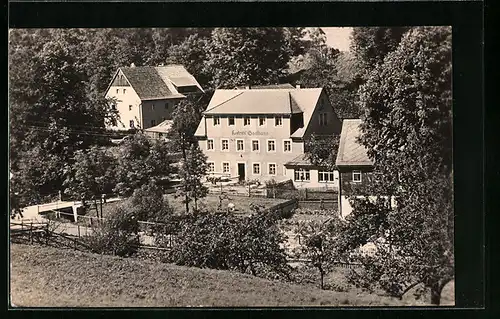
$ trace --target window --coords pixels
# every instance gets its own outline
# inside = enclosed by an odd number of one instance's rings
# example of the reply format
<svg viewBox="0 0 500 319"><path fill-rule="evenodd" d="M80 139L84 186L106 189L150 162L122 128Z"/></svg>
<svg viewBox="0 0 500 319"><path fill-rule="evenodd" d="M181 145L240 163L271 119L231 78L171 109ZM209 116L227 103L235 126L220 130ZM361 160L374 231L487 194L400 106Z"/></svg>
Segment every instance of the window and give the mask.
<svg viewBox="0 0 500 319"><path fill-rule="evenodd" d="M114 103L112 103L111 106L113 110L116 110L116 104Z"/></svg>
<svg viewBox="0 0 500 319"><path fill-rule="evenodd" d="M250 117L244 117L244 126L249 126L250 124Z"/></svg>
<svg viewBox="0 0 500 319"><path fill-rule="evenodd" d="M358 182L358 183L362 181L362 175L361 171L353 171L352 174L352 181L354 182Z"/></svg>
<svg viewBox="0 0 500 319"><path fill-rule="evenodd" d="M123 89L123 94L125 94L126 93L126 89Z"/></svg>
<svg viewBox="0 0 500 319"><path fill-rule="evenodd" d="M132 105L129 105L129 111L133 110L132 109Z"/></svg>
<svg viewBox="0 0 500 319"><path fill-rule="evenodd" d="M130 128L134 128L134 120L130 120L129 124Z"/></svg>
<svg viewBox="0 0 500 319"><path fill-rule="evenodd" d="M227 139L223 139L221 142L221 147L222 151L228 151L229 149L229 144Z"/></svg>
<svg viewBox="0 0 500 319"><path fill-rule="evenodd" d="M244 141L240 139L238 140L236 140L236 150L239 151L244 151Z"/></svg>
<svg viewBox="0 0 500 319"><path fill-rule="evenodd" d="M260 175L260 163L253 163L253 174L256 175Z"/></svg>
<svg viewBox="0 0 500 319"><path fill-rule="evenodd" d="M303 169L298 169L300 170L294 170L294 177L295 181L310 181L310 172L307 168L307 170Z"/></svg>
<svg viewBox="0 0 500 319"><path fill-rule="evenodd" d="M230 169L229 162L224 162L223 161L222 166L223 173L229 173L230 171Z"/></svg>
<svg viewBox="0 0 500 319"><path fill-rule="evenodd" d="M284 152L291 152L291 141L287 140L284 141L284 146L283 148Z"/></svg>
<svg viewBox="0 0 500 319"><path fill-rule="evenodd" d="M228 117L228 125L230 126L234 126L235 124L235 118L233 117Z"/></svg>
<svg viewBox="0 0 500 319"><path fill-rule="evenodd" d="M214 162L207 162L208 168L208 172L211 173L215 172L215 166Z"/></svg>
<svg viewBox="0 0 500 319"><path fill-rule="evenodd" d="M252 151L257 152L259 151L259 140L252 140Z"/></svg>
<svg viewBox="0 0 500 319"><path fill-rule="evenodd" d="M220 125L220 117L213 117L213 125L216 126Z"/></svg>
<svg viewBox="0 0 500 319"><path fill-rule="evenodd" d="M264 126L266 123L266 118L264 117L259 117L259 126Z"/></svg>
<svg viewBox="0 0 500 319"><path fill-rule="evenodd" d="M276 175L276 164L272 163L271 162L268 166L268 174L271 175Z"/></svg>
<svg viewBox="0 0 500 319"><path fill-rule="evenodd" d="M154 110L155 109L155 105L153 103L151 106L151 110Z"/></svg>
<svg viewBox="0 0 500 319"><path fill-rule="evenodd" d="M166 111L168 108L168 103L169 102L165 103L165 104L164 106Z"/></svg>
<svg viewBox="0 0 500 319"><path fill-rule="evenodd" d="M318 176L319 183L320 182L333 182L334 180L334 172L324 171L319 171Z"/></svg>
<svg viewBox="0 0 500 319"><path fill-rule="evenodd" d="M276 151L275 146L275 141L273 140L268 140L268 146L267 148L268 152L274 152Z"/></svg>
<svg viewBox="0 0 500 319"><path fill-rule="evenodd" d="M280 115L279 117L275 117L275 126L282 126L282 118Z"/></svg>
<svg viewBox="0 0 500 319"><path fill-rule="evenodd" d="M207 142L207 150L214 150L214 143L213 139L208 139Z"/></svg>
<svg viewBox="0 0 500 319"><path fill-rule="evenodd" d="M155 126L156 125L156 121L155 120L151 120L151 126Z"/></svg>
<svg viewBox="0 0 500 319"><path fill-rule="evenodd" d="M119 94L119 89L116 89L116 94Z"/></svg>
<svg viewBox="0 0 500 319"><path fill-rule="evenodd" d="M319 116L319 125L321 126L325 126L328 124L327 117L328 119L327 115L329 114L325 113L320 113Z"/></svg>

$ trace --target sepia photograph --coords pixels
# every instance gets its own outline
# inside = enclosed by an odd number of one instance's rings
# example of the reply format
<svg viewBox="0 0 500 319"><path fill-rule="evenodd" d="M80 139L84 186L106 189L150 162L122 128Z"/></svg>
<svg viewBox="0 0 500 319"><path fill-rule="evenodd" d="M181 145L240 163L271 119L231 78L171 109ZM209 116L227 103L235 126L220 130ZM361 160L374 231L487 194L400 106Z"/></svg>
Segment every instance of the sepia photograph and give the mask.
<svg viewBox="0 0 500 319"><path fill-rule="evenodd" d="M455 278L452 92L452 26L373 26L319 27L109 28L10 28L8 35L10 305L14 307L416 307L455 306Z"/></svg>

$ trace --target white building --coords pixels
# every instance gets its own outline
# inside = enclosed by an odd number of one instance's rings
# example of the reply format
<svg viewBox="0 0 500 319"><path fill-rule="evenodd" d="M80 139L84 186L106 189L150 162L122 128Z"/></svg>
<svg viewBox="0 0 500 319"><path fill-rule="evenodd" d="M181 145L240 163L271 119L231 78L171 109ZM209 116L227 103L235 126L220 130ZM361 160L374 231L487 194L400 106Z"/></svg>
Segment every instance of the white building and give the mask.
<svg viewBox="0 0 500 319"><path fill-rule="evenodd" d="M118 111L119 117L117 125L109 128L121 130L127 130L133 128L140 128L144 129L156 126L160 123L171 119L172 112L176 104L190 94L202 94L203 90L195 78L181 65L171 65L154 67L150 66L145 66L137 67L132 65L131 67L122 67L117 70L106 92L106 98L110 98L116 101L112 106Z"/></svg>
<svg viewBox="0 0 500 319"><path fill-rule="evenodd" d="M334 182L333 172L319 174L310 169L308 171L299 166L294 167L292 161L305 155L304 143L312 134L323 135L340 134L341 124L323 88L303 88L286 85L274 86L276 87L216 90L209 104L203 113L203 117L195 133L201 148L207 157L210 173L234 177L240 180L257 180L264 181L273 179L277 181L292 179L298 187L315 187Z"/></svg>

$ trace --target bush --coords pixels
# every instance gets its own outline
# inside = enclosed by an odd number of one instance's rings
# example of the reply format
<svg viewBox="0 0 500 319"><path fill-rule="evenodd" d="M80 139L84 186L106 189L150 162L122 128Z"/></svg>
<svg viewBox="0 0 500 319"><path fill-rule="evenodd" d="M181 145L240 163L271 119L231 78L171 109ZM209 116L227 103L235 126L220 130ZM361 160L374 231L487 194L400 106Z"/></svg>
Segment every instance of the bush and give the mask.
<svg viewBox="0 0 500 319"><path fill-rule="evenodd" d="M176 242L170 254L170 261L180 265L227 270L236 270L244 273L249 272L254 275L267 276L273 274L277 276L287 276L289 268L284 250L280 245L285 241L276 224L276 217L268 213L258 213L248 217L236 217L226 213L201 213L203 214L192 215L182 223L181 230L176 237Z"/></svg>
<svg viewBox="0 0 500 319"><path fill-rule="evenodd" d="M139 243L139 226L138 221L134 214L121 206L117 206L108 219L100 221L89 236L85 237L86 242L93 252L101 254L108 254L122 256L122 257L136 254Z"/></svg>

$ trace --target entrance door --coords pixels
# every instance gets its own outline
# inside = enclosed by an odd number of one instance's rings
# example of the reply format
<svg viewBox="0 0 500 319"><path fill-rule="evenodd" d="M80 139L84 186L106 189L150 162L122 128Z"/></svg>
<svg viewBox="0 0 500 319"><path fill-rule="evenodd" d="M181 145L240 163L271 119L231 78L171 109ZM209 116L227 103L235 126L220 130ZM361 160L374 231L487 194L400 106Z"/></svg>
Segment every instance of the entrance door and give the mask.
<svg viewBox="0 0 500 319"><path fill-rule="evenodd" d="M245 164L243 163L238 163L238 171L239 179L240 181L244 181L245 179Z"/></svg>

